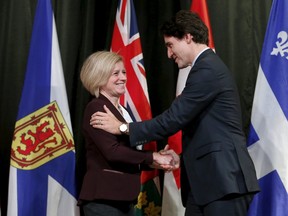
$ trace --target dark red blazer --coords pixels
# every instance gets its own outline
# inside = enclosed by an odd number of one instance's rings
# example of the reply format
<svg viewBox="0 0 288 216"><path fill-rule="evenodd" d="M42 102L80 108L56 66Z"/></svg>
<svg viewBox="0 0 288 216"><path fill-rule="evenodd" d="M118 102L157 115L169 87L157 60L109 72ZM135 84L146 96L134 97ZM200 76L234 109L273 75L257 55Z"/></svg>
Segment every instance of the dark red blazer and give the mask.
<svg viewBox="0 0 288 216"><path fill-rule="evenodd" d="M105 104L120 121L125 122L125 120L112 103L104 96L100 94L99 98L94 98L86 107L83 120L83 131L85 139L86 157L87 170L83 181L79 199L79 204L88 201L99 199L129 201L133 201L137 198L140 191L140 175L141 165L148 165L152 164L153 160L152 152L148 152L136 150L134 147L130 147L129 138L127 135L114 135L100 129L95 129L89 124L91 115L97 111L104 111L103 107Z"/></svg>

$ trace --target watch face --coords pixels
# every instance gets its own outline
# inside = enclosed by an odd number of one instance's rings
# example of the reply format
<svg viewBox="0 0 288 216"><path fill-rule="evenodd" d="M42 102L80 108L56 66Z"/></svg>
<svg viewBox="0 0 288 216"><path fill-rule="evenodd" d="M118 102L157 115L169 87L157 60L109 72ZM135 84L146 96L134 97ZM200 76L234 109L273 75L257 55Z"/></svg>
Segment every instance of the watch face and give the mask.
<svg viewBox="0 0 288 216"><path fill-rule="evenodd" d="M127 130L127 125L126 124L122 124L120 127L120 131L122 132L126 132Z"/></svg>

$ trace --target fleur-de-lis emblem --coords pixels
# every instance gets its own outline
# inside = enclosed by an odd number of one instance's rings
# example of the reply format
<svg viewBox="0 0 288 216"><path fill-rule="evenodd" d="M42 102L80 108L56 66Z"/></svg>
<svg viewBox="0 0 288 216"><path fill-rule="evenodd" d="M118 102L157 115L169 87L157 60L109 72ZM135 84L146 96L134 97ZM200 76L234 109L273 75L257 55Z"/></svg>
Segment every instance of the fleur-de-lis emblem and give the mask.
<svg viewBox="0 0 288 216"><path fill-rule="evenodd" d="M276 57L279 53L280 54L282 58L283 57L285 56L285 53L288 54L288 36L287 32L283 31L282 31L278 33L277 38L280 40L275 43L277 47L272 49L271 55L276 55ZM288 59L288 55L286 55L286 59Z"/></svg>

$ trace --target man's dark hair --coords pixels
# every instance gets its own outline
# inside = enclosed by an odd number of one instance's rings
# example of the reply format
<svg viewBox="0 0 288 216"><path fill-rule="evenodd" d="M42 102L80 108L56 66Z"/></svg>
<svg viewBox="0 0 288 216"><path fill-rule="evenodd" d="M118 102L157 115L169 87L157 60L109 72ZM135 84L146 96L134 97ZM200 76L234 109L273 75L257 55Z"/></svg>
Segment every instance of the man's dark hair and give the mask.
<svg viewBox="0 0 288 216"><path fill-rule="evenodd" d="M164 36L172 36L181 39L183 38L185 34L190 33L193 37L193 41L196 43L205 44L208 46L209 39L208 38L208 28L197 14L187 10L180 10L180 11L176 13L176 14L171 20L164 23L161 28L160 31Z"/></svg>

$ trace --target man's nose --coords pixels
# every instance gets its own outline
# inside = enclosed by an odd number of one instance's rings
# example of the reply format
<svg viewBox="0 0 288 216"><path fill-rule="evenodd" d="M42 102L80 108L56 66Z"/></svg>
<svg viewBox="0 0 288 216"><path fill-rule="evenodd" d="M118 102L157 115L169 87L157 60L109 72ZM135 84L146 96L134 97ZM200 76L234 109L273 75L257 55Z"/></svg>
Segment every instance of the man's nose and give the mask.
<svg viewBox="0 0 288 216"><path fill-rule="evenodd" d="M172 58L173 52L172 53L171 49L167 49L167 54L168 58Z"/></svg>

